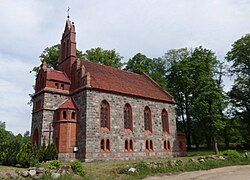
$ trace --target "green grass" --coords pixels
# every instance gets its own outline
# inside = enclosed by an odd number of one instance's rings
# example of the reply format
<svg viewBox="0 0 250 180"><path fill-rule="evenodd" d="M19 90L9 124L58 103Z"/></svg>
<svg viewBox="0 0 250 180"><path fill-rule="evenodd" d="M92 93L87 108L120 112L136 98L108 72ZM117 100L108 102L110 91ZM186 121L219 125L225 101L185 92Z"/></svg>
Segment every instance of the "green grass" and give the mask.
<svg viewBox="0 0 250 180"><path fill-rule="evenodd" d="M113 161L103 162L82 163L85 173L84 179L95 180L101 179L102 180L116 179L120 180L125 179L141 179L147 176L159 175L177 173L189 171L201 170L205 170L215 168L236 165L245 165L250 164L250 159L240 158L228 158L225 160L214 160L210 158L205 158L214 154L212 150L203 150L193 150L189 152L187 157L181 157L161 159L150 159L142 161L137 160L131 161ZM5 166L0 166L0 172L12 171L21 170L21 168ZM127 173L126 170L127 167L132 167L136 168L136 173ZM191 159L198 160L202 156L205 160L205 162L192 162ZM65 177L61 177L60 179L77 179L80 177L72 178L68 178L66 174ZM48 167L48 163L43 163L45 164L41 164L42 167ZM61 163L61 165L70 165L69 161L68 163ZM179 162L179 165L173 164L173 162ZM157 166L152 167L151 164L155 165ZM47 179L50 179L50 176L48 175Z"/></svg>

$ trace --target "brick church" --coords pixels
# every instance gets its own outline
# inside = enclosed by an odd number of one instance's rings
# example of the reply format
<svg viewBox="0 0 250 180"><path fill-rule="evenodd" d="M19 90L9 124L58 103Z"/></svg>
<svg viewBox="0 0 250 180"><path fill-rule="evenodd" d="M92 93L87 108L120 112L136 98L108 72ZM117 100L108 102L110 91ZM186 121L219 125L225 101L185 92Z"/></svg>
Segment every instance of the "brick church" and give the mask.
<svg viewBox="0 0 250 180"><path fill-rule="evenodd" d="M40 146L43 144L55 143L58 150L58 158L62 160L79 159L87 162L95 160L113 160L118 159L122 160L139 159L158 157L164 158L174 156L185 155L186 151L186 145L185 136L181 134L177 134L176 127L176 121L175 102L173 97L169 93L165 91L154 81L146 74L138 74L107 66L93 63L89 61L76 58L76 33L74 23L67 19L61 42L59 65L57 70L48 67L44 61L41 65L39 73L36 78L35 91L33 98L32 126L31 129L32 141L35 146Z"/></svg>

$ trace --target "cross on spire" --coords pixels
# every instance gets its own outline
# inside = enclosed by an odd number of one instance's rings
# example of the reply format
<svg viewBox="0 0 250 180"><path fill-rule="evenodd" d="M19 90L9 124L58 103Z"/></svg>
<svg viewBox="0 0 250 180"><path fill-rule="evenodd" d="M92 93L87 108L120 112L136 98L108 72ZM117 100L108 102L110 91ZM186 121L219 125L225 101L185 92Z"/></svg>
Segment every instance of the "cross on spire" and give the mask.
<svg viewBox="0 0 250 180"><path fill-rule="evenodd" d="M67 17L69 21L70 15L69 14L70 8L71 7L68 7L67 12Z"/></svg>

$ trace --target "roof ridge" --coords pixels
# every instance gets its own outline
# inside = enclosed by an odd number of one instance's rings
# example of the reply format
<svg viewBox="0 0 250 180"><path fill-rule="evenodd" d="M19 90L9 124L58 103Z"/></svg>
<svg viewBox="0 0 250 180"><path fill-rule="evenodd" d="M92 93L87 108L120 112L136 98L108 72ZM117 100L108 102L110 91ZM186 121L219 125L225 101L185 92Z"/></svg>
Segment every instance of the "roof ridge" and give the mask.
<svg viewBox="0 0 250 180"><path fill-rule="evenodd" d="M80 60L83 61L93 64L100 66L102 66L113 69L127 73L134 74L135 75L142 76L144 75L140 74L129 71L123 69L119 69L119 68L106 65L97 63L87 60Z"/></svg>

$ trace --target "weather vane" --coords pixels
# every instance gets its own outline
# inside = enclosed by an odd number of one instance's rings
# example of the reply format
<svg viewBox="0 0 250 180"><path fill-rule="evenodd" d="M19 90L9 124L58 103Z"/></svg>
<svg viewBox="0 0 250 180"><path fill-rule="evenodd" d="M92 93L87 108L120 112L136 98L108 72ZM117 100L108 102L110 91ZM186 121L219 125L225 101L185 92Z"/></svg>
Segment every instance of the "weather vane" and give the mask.
<svg viewBox="0 0 250 180"><path fill-rule="evenodd" d="M71 7L68 7L67 12L67 17L69 21L70 15L69 14L70 8Z"/></svg>

